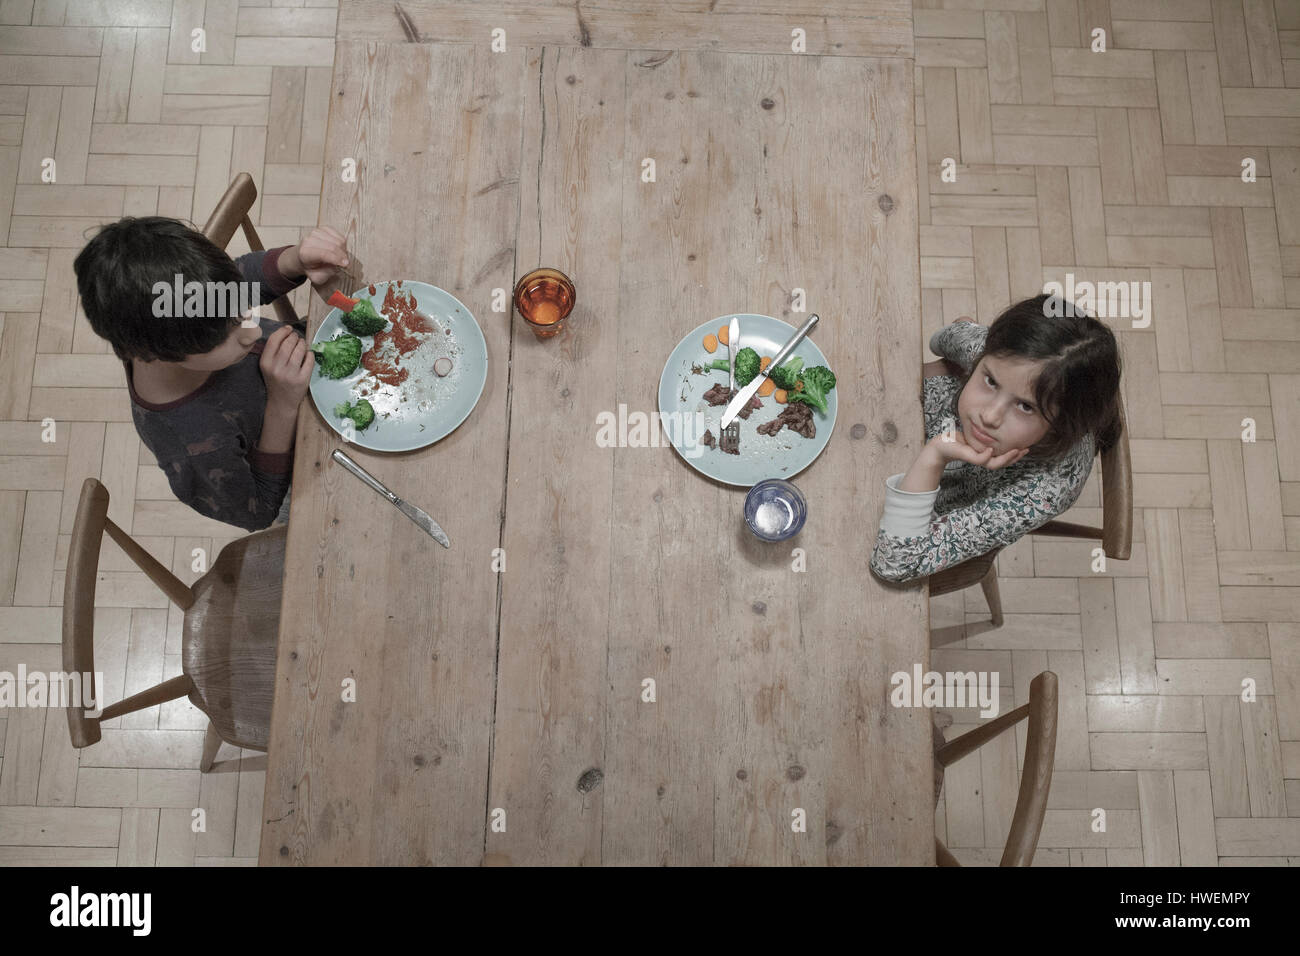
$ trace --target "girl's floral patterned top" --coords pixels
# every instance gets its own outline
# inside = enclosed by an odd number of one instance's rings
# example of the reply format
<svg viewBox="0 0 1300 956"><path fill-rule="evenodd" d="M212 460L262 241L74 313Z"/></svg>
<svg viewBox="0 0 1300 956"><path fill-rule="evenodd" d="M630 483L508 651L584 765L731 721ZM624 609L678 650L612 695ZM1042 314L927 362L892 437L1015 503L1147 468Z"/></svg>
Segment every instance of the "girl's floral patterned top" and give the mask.
<svg viewBox="0 0 1300 956"><path fill-rule="evenodd" d="M1093 437L1089 434L1059 461L1046 462L1029 455L1010 467L993 471L962 461L949 462L935 491L916 493L902 492L897 487L904 474L894 475L886 481L886 504L870 566L875 575L890 581L906 581L925 576L1008 545L1067 510L1078 498L1096 457ZM922 395L926 441L950 427L961 428L955 408L962 381L950 375L924 379ZM960 322L945 327L931 338L930 351L961 366L968 374L982 353L988 329L973 323Z"/></svg>

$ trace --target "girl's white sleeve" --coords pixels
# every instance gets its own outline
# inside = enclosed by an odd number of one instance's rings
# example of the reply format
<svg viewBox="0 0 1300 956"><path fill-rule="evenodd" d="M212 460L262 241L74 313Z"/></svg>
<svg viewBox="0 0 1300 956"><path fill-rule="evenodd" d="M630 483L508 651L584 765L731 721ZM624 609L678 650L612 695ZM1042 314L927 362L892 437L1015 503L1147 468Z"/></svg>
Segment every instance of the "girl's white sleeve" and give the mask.
<svg viewBox="0 0 1300 956"><path fill-rule="evenodd" d="M886 503L870 565L872 571L883 580L902 582L930 575L954 565L1008 545L1067 510L1076 501L1088 471L1071 481L1062 481L1058 474L1031 467L992 497L937 516L931 509L938 490L929 493L928 513L922 514L924 495L908 495L895 487L901 476L894 476L886 482Z"/></svg>

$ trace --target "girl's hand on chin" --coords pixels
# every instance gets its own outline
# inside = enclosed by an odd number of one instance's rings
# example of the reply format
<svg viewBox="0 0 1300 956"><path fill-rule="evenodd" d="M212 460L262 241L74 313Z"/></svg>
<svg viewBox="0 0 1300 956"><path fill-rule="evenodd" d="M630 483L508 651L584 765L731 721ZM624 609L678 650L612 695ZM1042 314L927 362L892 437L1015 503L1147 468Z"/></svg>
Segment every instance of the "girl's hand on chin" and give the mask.
<svg viewBox="0 0 1300 956"><path fill-rule="evenodd" d="M967 441L963 433L955 428L936 435L926 445L945 462L958 460L991 470L998 470L1018 462L1028 453L1028 448L1012 449L995 456L991 448L986 447L981 451L976 451Z"/></svg>

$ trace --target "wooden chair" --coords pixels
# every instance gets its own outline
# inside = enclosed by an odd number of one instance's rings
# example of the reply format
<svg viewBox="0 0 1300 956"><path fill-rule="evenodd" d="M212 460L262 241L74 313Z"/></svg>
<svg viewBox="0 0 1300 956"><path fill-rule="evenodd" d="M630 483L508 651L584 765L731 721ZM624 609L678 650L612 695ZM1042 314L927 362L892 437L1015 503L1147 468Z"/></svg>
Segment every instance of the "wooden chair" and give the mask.
<svg viewBox="0 0 1300 956"><path fill-rule="evenodd" d="M1028 866L1032 864L1045 814L1053 769L1057 727L1058 677L1054 672L1044 671L1031 681L1029 703L987 722L938 748L935 753L935 763L943 769L1028 717L1028 738L1020 787L1006 845L1000 862L1000 866ZM949 850L936 837L936 859L939 866L961 866Z"/></svg>
<svg viewBox="0 0 1300 956"><path fill-rule="evenodd" d="M251 176L244 171L236 176L202 229L204 235L222 249L228 245L236 229L241 226L251 251L261 251L265 248L257 234L248 213L257 197L257 191ZM305 322L298 317L287 296L281 296L272 302L279 319L305 333Z"/></svg>
<svg viewBox="0 0 1300 956"><path fill-rule="evenodd" d="M69 673L94 673L93 629L98 565L104 532L184 611L181 675L108 706L96 700L103 714L92 718L80 702L67 707L72 745L80 749L101 740L100 722L185 696L210 718L199 769L207 773L223 740L237 747L265 751L268 743L277 652L284 556L287 524L252 533L224 547L211 567L192 587L184 584L107 517L109 492L97 479L87 478L83 484L66 569L63 618L63 666Z"/></svg>
<svg viewBox="0 0 1300 956"><path fill-rule="evenodd" d="M1133 484L1130 451L1122 400L1120 406L1121 427L1118 439L1112 447L1101 454L1102 476L1102 529L1053 519L1030 534L1081 538L1101 541L1105 556L1117 560L1129 560L1131 553L1133 513Z"/></svg>
<svg viewBox="0 0 1300 956"><path fill-rule="evenodd" d="M1133 484L1129 444L1123 407L1120 403L1121 429L1116 443L1101 454L1102 478L1102 529L1053 519L1030 533L1037 535L1047 535L1100 540L1106 557L1118 560L1129 560L1131 553L1133 513ZM995 561L997 550L946 569L930 577L930 596L937 596L965 588L977 582L981 585L991 612L992 627L1001 627L1003 620Z"/></svg>
<svg viewBox="0 0 1300 956"><path fill-rule="evenodd" d="M1000 627L1003 622L995 561L1001 547L984 555L978 556L929 576L930 596L934 597L964 589L976 583L980 584L992 614L992 627Z"/></svg>

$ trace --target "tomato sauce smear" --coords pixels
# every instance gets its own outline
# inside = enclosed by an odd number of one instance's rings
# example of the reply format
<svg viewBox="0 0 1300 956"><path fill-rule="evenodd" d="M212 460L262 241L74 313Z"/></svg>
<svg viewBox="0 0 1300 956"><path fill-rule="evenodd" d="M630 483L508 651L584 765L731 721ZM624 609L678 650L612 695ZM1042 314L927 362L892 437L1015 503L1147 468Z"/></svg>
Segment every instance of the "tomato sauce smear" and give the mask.
<svg viewBox="0 0 1300 956"><path fill-rule="evenodd" d="M389 283L381 309L390 322L388 327L374 336L373 347L365 352L362 359L363 366L379 381L396 387L407 379L409 370L400 366L401 357L411 353L423 342L423 335L436 331L417 310L417 304L413 295L407 292L401 296L397 295L397 285ZM386 347L390 341L393 345L393 355L385 358L381 353L391 352Z"/></svg>

